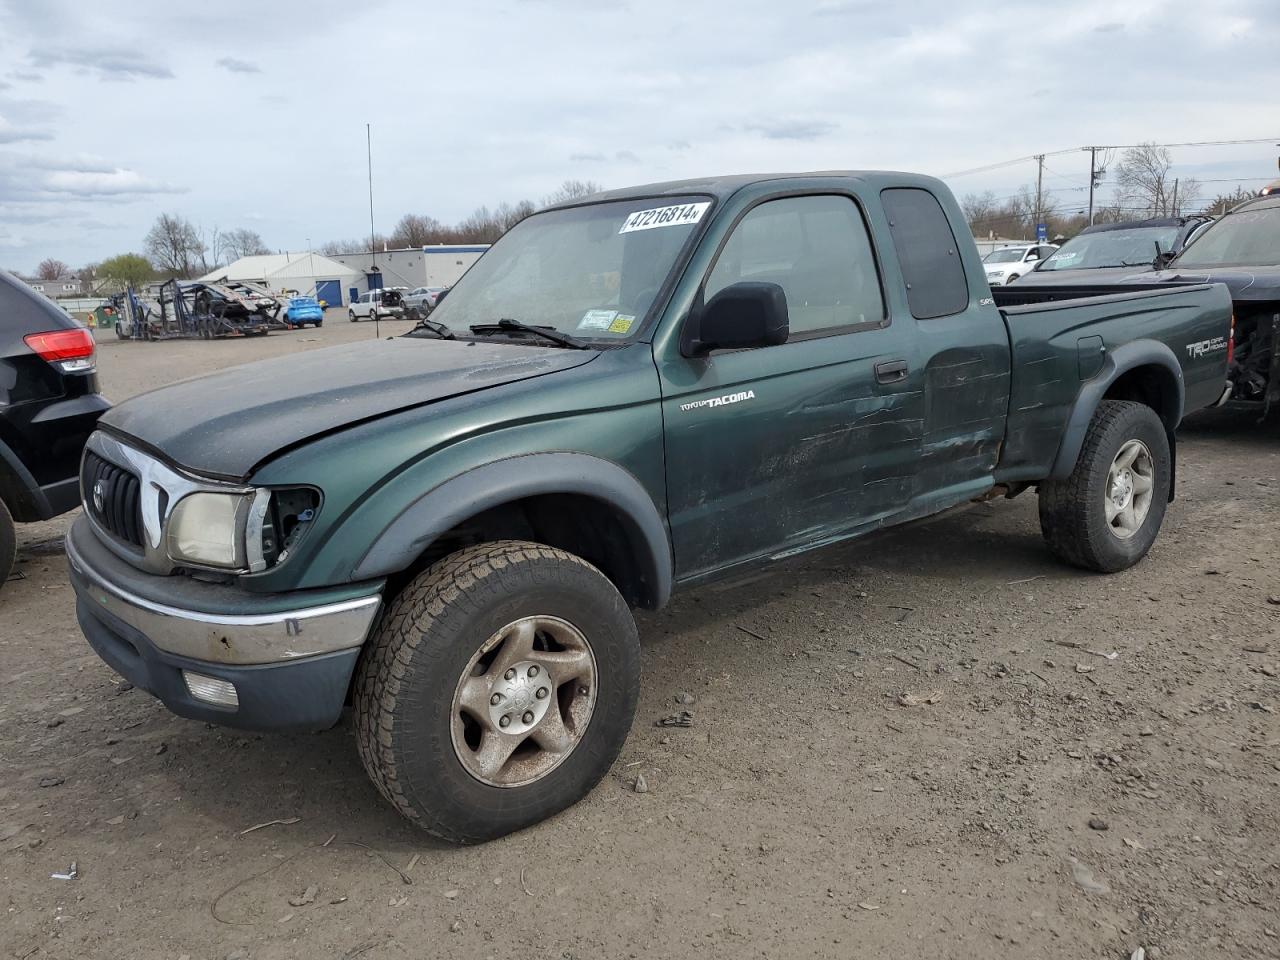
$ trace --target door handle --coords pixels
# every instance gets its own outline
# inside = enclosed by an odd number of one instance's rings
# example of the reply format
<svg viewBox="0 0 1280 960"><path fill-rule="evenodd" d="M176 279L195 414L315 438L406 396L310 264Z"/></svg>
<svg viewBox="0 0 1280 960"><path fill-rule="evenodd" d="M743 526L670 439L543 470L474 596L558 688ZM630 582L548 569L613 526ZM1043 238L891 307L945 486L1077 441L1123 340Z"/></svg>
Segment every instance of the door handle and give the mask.
<svg viewBox="0 0 1280 960"><path fill-rule="evenodd" d="M876 381L881 384L889 384L899 382L907 378L909 370L908 362L904 360L893 360L875 363L874 369Z"/></svg>

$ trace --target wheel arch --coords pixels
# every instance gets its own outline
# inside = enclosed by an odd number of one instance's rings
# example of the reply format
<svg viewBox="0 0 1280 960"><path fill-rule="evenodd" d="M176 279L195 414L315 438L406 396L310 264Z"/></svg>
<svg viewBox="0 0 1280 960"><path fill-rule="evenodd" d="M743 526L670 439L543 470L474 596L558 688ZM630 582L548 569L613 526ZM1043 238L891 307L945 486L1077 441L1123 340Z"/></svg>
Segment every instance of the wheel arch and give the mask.
<svg viewBox="0 0 1280 960"><path fill-rule="evenodd" d="M629 604L650 609L661 608L672 593L673 563L665 522L651 497L636 477L618 464L585 454L563 452L525 455L485 464L442 483L414 500L380 533L353 568L352 580L387 578L394 584L409 577L452 550L487 539L528 539L573 552L597 566L616 585Z"/></svg>
<svg viewBox="0 0 1280 960"><path fill-rule="evenodd" d="M26 522L44 519L52 514L48 501L34 478L17 454L4 441L0 439L0 498L8 508L15 521Z"/></svg>
<svg viewBox="0 0 1280 960"><path fill-rule="evenodd" d="M1109 352L1101 371L1083 385L1070 412L1061 443L1050 474L1051 479L1063 479L1070 475L1078 459L1090 423L1100 403L1106 399L1135 401L1151 407L1161 419L1169 438L1171 457L1175 451L1174 433L1182 418L1185 401L1185 384L1181 368L1172 350L1166 344L1150 340L1140 340L1125 344Z"/></svg>

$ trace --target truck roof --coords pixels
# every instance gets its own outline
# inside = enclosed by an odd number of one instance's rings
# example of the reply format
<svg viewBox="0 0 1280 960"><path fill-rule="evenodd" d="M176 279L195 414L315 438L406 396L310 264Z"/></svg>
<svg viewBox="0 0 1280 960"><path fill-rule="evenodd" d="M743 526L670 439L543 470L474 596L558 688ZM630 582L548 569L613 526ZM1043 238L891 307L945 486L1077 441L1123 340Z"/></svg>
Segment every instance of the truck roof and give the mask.
<svg viewBox="0 0 1280 960"><path fill-rule="evenodd" d="M906 172L886 171L825 170L821 171L787 172L756 174L738 174L659 182L603 191L584 198L557 205L551 209L605 201L669 195L707 194L719 199L725 199L745 187L764 182L800 179L846 179L875 184L903 186L912 185L946 189L942 182L936 178Z"/></svg>
<svg viewBox="0 0 1280 960"><path fill-rule="evenodd" d="M1207 215L1196 214L1173 217L1163 217L1095 224L1080 231L1080 235L1114 231L1119 231L1140 228L1152 228L1176 226L1181 227L1193 222L1199 222L1213 219Z"/></svg>

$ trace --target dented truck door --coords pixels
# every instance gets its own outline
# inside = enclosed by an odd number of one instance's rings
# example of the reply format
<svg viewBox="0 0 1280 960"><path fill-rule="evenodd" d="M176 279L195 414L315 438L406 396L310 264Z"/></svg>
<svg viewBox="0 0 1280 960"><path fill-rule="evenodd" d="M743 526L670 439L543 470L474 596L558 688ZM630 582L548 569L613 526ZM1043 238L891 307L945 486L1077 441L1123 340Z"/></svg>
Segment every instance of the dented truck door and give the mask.
<svg viewBox="0 0 1280 960"><path fill-rule="evenodd" d="M909 513L922 515L967 499L991 485L1005 434L1009 400L1011 357L1008 333L971 244L961 248L954 231L966 229L957 208L950 219L940 199L927 189L896 187L880 191L891 244L899 269L908 312L918 325L917 340L925 394L923 431L914 502Z"/></svg>
<svg viewBox="0 0 1280 960"><path fill-rule="evenodd" d="M663 397L669 513L677 576L687 580L734 563L811 547L902 511L912 498L925 409L913 320L891 311L863 210L852 193L812 190L803 195L762 197L734 212L706 272L697 303L704 303L720 289L742 280L778 283L786 293L791 333L785 344L685 358L676 347L677 337L654 345Z"/></svg>

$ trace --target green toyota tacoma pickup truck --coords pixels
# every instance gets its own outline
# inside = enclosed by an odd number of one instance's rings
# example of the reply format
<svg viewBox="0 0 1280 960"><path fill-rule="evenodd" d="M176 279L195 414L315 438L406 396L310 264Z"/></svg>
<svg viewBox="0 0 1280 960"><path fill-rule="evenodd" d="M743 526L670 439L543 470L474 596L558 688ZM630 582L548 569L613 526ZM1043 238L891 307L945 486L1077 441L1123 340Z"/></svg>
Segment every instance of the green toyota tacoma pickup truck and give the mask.
<svg viewBox="0 0 1280 960"><path fill-rule="evenodd" d="M146 393L107 412L86 448L81 479L84 510L66 541L82 631L107 664L183 716L255 730L331 727L351 703L362 762L383 796L416 825L453 842L480 842L534 823L576 802L602 778L621 750L637 705L640 655L631 608L660 608L677 589L976 500L1036 488L1047 547L1071 565L1114 572L1140 561L1155 539L1174 488L1174 431L1184 414L1223 398L1231 299L1222 285L1122 289L1081 299L1067 288L991 291L957 203L937 179L882 172L727 177L617 190L530 216L500 239L411 334L260 362Z"/></svg>

